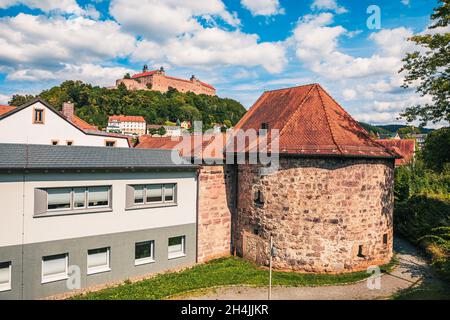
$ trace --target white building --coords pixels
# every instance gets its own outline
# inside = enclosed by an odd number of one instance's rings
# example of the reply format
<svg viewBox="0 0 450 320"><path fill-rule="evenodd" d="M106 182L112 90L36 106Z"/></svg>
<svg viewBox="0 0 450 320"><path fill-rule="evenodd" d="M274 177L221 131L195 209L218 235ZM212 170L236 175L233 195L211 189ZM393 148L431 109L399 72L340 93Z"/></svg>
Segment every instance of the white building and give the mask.
<svg viewBox="0 0 450 320"><path fill-rule="evenodd" d="M61 145L98 146L121 147L126 148L130 147L128 138L122 135L110 134L100 131L95 127L87 123L74 115L74 109L73 104L65 103L61 113L56 110L45 101L38 98L28 103L0 114L0 143L46 144Z"/></svg>
<svg viewBox="0 0 450 320"><path fill-rule="evenodd" d="M146 124L145 119L141 116L130 116L118 115L114 115L109 117L108 122L107 132L113 132L120 133L128 135L144 135L146 132Z"/></svg>
<svg viewBox="0 0 450 320"><path fill-rule="evenodd" d="M168 150L154 150L94 147L8 144L0 144L0 200L2 204L0 216L0 299L33 299L63 293L73 289L71 277L83 288L120 281L131 278L194 264L196 260L197 174L198 167L186 162Z"/></svg>

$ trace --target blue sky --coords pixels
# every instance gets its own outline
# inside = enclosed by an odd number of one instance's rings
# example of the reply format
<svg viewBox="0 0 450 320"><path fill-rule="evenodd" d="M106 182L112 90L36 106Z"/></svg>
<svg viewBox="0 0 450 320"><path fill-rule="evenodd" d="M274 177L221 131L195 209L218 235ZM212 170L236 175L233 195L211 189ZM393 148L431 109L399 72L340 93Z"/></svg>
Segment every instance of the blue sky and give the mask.
<svg viewBox="0 0 450 320"><path fill-rule="evenodd" d="M220 96L235 98L249 108L263 91L315 82L320 82L356 119L372 123L398 123L397 116L405 107L430 98L417 96L414 91L401 89L402 75L398 74L402 57L416 48L405 39L416 33L425 32L436 0L393 0L387 1L349 0L94 0L0 0L0 103L6 103L13 93L37 93L67 79L78 79L101 86L110 86L126 72L138 72L144 63L154 68L165 67L168 74L188 78L192 74L216 87ZM367 8L374 4L378 6L381 14L380 29L369 29Z"/></svg>

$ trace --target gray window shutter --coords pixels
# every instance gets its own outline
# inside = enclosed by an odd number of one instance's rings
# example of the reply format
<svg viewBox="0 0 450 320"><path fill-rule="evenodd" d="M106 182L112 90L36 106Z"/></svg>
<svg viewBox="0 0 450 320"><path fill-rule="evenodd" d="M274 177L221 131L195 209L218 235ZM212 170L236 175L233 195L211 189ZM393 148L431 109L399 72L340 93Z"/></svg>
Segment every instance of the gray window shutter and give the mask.
<svg viewBox="0 0 450 320"><path fill-rule="evenodd" d="M34 189L34 214L37 215L47 212L47 193L44 189Z"/></svg>
<svg viewBox="0 0 450 320"><path fill-rule="evenodd" d="M130 208L134 206L134 187L130 185L127 185L126 188L126 208Z"/></svg>

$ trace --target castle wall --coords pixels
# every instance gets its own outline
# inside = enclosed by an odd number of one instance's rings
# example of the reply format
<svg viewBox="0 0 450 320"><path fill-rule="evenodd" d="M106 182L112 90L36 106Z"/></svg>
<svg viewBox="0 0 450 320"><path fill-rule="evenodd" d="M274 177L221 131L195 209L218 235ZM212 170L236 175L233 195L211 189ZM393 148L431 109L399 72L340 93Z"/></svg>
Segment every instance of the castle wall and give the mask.
<svg viewBox="0 0 450 320"><path fill-rule="evenodd" d="M200 171L199 178L199 202L198 225L198 262L204 262L216 258L230 255L231 249L231 240L232 216L235 206L235 167L230 165L213 165L211 166L203 165Z"/></svg>
<svg viewBox="0 0 450 320"><path fill-rule="evenodd" d="M365 269L367 266L384 264L390 261L393 251L393 160L320 158L280 158L280 170L267 176L260 177L258 167L254 165L240 165L238 172L238 196L237 223L235 237L237 253L262 265L268 265L269 240L272 233L274 245L278 250L273 262L274 268L308 272L347 272ZM259 191L261 203L254 203Z"/></svg>
<svg viewBox="0 0 450 320"><path fill-rule="evenodd" d="M197 80L190 81L166 76L163 74L157 73L150 76L138 78L139 79L120 79L115 82L117 86L122 83L126 86L128 90L151 90L162 92L164 93L168 91L170 87L174 88L183 93L190 92L197 94L216 95L215 89L210 88L204 85ZM149 89L147 85L151 85L151 89Z"/></svg>

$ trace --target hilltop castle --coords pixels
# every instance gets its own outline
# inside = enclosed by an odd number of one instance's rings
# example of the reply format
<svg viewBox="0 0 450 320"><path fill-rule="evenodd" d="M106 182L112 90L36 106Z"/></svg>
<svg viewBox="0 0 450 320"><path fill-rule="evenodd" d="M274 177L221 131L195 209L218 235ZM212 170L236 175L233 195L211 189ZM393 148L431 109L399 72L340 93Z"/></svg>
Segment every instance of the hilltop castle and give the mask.
<svg viewBox="0 0 450 320"><path fill-rule="evenodd" d="M171 87L181 92L192 92L196 94L204 94L213 96L216 95L216 89L212 86L197 79L193 74L189 80L168 76L166 75L163 66L158 70L149 71L147 65L144 65L142 72L134 75L129 78L120 79L116 80L116 87L123 83L127 88L129 90L152 90L162 92L167 92Z"/></svg>

